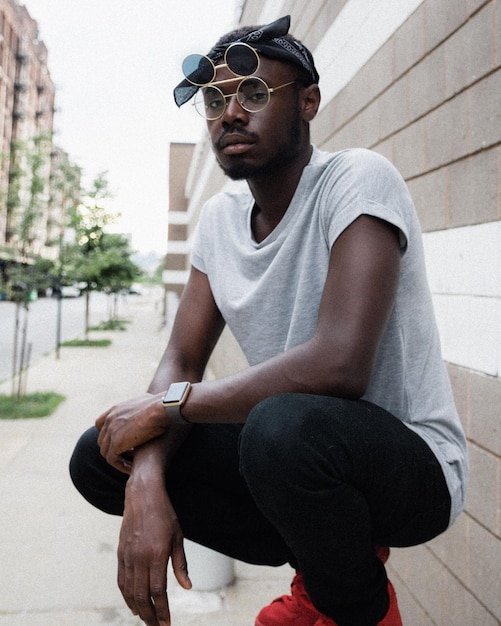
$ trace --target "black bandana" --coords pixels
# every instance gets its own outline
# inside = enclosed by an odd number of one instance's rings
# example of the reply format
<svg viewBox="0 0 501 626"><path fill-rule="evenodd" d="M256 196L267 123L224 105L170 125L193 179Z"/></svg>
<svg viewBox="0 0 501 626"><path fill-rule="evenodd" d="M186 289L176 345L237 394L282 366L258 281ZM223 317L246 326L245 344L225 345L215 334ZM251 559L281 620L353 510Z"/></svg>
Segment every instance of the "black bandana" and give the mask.
<svg viewBox="0 0 501 626"><path fill-rule="evenodd" d="M310 76L313 85L319 82L319 77L311 54L307 48L297 41L292 42L282 38L288 33L290 25L290 15L287 15L238 39L226 42L214 47L207 55L215 64L222 59L227 48L234 43L248 43L260 53L269 58L291 62L303 68ZM200 88L185 79L174 90L174 100L179 107L189 101Z"/></svg>

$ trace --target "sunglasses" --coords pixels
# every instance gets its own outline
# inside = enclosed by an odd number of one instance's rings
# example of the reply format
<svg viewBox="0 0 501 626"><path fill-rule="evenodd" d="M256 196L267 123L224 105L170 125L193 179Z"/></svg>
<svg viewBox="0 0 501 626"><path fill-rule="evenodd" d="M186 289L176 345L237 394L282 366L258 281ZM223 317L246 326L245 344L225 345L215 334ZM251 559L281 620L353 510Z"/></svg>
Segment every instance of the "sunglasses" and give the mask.
<svg viewBox="0 0 501 626"><path fill-rule="evenodd" d="M235 93L225 94L215 85L209 85L201 89L196 95L193 103L198 113L207 120L216 120L223 116L227 106L227 99L236 96L238 102L241 107L248 112L254 113L263 110L269 104L272 94L276 91L293 84L297 81L292 81L271 89L263 79L256 77L250 77L242 79L238 85Z"/></svg>
<svg viewBox="0 0 501 626"><path fill-rule="evenodd" d="M226 50L223 59L225 63L216 66L210 58L206 56L198 54L192 54L185 58L182 65L183 74L190 83L199 87L207 85L215 79L217 68L228 68L231 72L237 76L247 77L252 75L259 69L260 61L257 51L248 44L237 42L229 46Z"/></svg>

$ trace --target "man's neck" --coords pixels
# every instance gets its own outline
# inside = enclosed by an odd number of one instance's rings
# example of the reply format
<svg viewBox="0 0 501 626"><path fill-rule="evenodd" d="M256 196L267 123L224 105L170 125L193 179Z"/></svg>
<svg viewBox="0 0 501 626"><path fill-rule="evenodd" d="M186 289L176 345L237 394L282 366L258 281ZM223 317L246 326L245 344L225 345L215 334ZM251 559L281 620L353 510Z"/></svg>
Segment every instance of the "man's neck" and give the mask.
<svg viewBox="0 0 501 626"><path fill-rule="evenodd" d="M255 200L252 222L253 232L256 241L261 241L268 236L279 223L285 214L295 193L304 169L311 157L312 147L308 146L299 157L279 171L275 171L267 175L247 181L251 192Z"/></svg>

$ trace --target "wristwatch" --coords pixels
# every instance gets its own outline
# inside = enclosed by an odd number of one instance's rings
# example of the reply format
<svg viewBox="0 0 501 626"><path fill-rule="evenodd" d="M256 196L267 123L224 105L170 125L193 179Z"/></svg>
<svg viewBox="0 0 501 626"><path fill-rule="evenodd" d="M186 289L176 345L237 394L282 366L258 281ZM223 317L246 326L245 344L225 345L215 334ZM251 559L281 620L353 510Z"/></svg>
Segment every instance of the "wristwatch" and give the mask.
<svg viewBox="0 0 501 626"><path fill-rule="evenodd" d="M177 424L189 424L190 422L183 417L180 410L186 401L191 389L191 382L178 382L176 383L172 383L162 399L162 401L165 411L170 423Z"/></svg>

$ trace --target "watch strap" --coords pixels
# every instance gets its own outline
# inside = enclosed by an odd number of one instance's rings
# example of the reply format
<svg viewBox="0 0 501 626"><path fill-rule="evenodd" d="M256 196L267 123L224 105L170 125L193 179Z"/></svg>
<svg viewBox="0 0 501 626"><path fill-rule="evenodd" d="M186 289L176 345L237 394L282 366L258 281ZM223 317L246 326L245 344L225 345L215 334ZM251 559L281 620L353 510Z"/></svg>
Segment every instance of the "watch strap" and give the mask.
<svg viewBox="0 0 501 626"><path fill-rule="evenodd" d="M181 410L191 390L191 383L187 382L183 382L179 383L172 383L163 398L162 402L170 424L189 424L190 422L183 417Z"/></svg>

